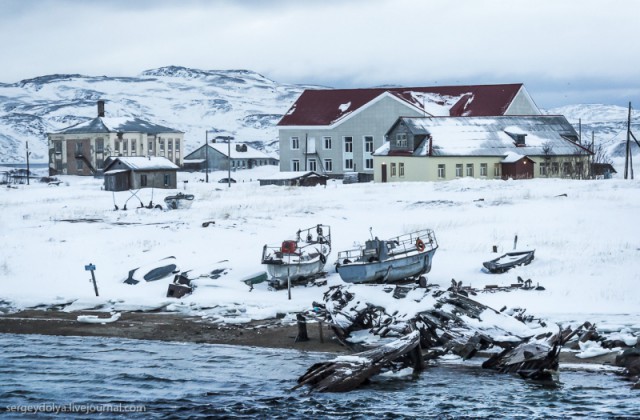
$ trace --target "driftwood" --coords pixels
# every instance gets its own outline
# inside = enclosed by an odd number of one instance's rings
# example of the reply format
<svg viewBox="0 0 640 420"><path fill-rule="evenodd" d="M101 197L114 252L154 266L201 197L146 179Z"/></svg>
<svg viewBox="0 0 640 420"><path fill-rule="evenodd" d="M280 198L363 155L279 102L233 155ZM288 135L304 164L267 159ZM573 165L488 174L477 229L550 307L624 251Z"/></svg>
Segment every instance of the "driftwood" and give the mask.
<svg viewBox="0 0 640 420"><path fill-rule="evenodd" d="M399 339L373 349L347 356L340 356L330 361L315 364L303 375L298 379L298 383L293 389L306 385L311 386L311 391L326 392L344 392L353 390L367 381L372 376L378 374L381 370L392 367L394 361L399 361L404 367L412 362L415 370L422 370L422 360L419 345L420 337L419 332L415 331Z"/></svg>

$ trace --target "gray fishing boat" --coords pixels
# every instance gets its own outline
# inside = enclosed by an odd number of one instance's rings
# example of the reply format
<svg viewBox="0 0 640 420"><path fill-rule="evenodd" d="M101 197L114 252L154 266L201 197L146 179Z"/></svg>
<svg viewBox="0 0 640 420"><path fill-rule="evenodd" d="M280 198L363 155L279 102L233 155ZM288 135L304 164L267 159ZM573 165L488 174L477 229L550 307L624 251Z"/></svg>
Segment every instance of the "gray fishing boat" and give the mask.
<svg viewBox="0 0 640 420"><path fill-rule="evenodd" d="M424 229L382 241L376 237L366 241L365 246L350 250L339 252L336 264L336 270L344 282L351 283L390 283L417 280L424 274L428 273L431 268L433 255L438 247L434 232L430 229Z"/></svg>
<svg viewBox="0 0 640 420"><path fill-rule="evenodd" d="M331 250L331 235L329 226L319 224L313 227L298 230L294 240L286 240L276 246L264 245L261 263L267 265L267 270L271 278L269 282L270 286L277 288L287 287L288 282L294 283L304 280L312 280L322 274L329 254Z"/></svg>

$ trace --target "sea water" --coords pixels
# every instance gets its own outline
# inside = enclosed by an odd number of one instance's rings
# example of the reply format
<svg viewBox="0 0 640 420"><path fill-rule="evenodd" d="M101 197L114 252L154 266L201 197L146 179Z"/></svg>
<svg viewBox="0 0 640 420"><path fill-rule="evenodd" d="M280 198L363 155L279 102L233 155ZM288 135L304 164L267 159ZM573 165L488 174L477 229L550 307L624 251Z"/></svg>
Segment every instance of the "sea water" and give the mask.
<svg viewBox="0 0 640 420"><path fill-rule="evenodd" d="M630 383L607 371L562 371L559 386L551 387L526 381L514 376L484 370L476 363L438 363L416 376L392 377L377 377L369 384L349 393L309 393L307 388L292 391L297 379L314 363L331 359L330 354L246 347L108 338L0 334L0 415L4 418L31 418L37 413L39 418L191 418L350 418L354 419L445 418L640 418L640 391L630 389Z"/></svg>

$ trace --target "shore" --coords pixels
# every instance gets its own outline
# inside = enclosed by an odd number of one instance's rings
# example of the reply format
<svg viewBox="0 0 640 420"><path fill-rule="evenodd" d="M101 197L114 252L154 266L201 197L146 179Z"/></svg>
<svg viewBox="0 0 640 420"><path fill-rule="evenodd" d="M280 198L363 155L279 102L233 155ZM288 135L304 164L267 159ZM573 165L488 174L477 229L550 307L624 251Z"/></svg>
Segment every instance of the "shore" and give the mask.
<svg viewBox="0 0 640 420"><path fill-rule="evenodd" d="M110 315L103 312L69 312L34 310L28 310L0 316L0 333L23 334L35 334L65 336L97 336L136 339L238 345L336 353L345 353L349 351L338 342L332 331L323 324L321 340L319 323L308 321L307 326L307 333L309 340L296 342L298 331L297 324L286 323L278 319L263 320L244 324L218 324L208 323L201 318L172 313L123 312L117 321L105 324L85 323L77 321L79 315L94 315L105 319Z"/></svg>
<svg viewBox="0 0 640 420"><path fill-rule="evenodd" d="M296 323L285 322L279 319L270 319L241 324L215 324L206 322L202 318L173 313L133 312L123 312L117 321L103 324L78 322L77 318L81 315L93 315L106 319L109 315L103 312L70 312L35 310L26 310L10 314L0 315L0 334L33 334L67 336L93 336L135 339L235 345L345 354L350 353L349 349L340 344L332 331L325 325L321 326L316 322L308 321L307 326L308 341L296 341L298 327ZM615 353L585 359L577 358L573 352L563 351L559 359L562 364L581 365L579 364L615 366Z"/></svg>

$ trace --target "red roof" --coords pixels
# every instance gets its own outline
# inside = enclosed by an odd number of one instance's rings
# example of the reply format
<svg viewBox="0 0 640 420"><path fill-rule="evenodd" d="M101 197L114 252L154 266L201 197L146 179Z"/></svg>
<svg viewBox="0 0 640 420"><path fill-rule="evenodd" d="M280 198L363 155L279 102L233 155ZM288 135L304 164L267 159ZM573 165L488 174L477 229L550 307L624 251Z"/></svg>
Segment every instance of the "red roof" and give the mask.
<svg viewBox="0 0 640 420"><path fill-rule="evenodd" d="M523 85L519 84L502 84L498 85L483 85L387 88L305 90L280 121L277 126L301 126L330 125L370 102L382 94L387 92L408 103L421 109L425 100L429 101L431 105L438 105L449 108L449 116L498 116L503 115ZM429 113L429 106L424 106L425 110Z"/></svg>

